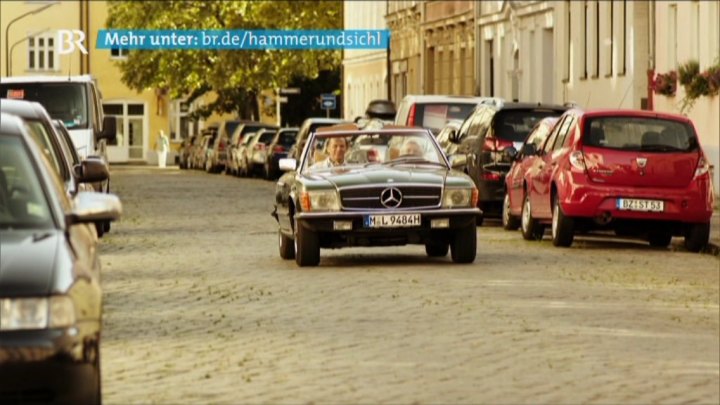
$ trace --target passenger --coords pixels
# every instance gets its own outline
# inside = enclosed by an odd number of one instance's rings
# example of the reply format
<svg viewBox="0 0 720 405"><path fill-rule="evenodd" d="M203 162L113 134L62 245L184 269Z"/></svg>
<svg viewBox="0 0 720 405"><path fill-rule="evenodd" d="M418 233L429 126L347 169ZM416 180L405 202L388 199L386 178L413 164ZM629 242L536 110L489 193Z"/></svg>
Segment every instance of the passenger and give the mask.
<svg viewBox="0 0 720 405"><path fill-rule="evenodd" d="M404 157L408 156L415 157L421 157L424 155L423 150L419 143L415 139L410 139L405 142L402 147L400 151L400 157Z"/></svg>
<svg viewBox="0 0 720 405"><path fill-rule="evenodd" d="M343 137L332 137L327 141L326 148L327 158L315 163L311 167L312 169L325 168L330 168L343 165L348 145L348 141Z"/></svg>

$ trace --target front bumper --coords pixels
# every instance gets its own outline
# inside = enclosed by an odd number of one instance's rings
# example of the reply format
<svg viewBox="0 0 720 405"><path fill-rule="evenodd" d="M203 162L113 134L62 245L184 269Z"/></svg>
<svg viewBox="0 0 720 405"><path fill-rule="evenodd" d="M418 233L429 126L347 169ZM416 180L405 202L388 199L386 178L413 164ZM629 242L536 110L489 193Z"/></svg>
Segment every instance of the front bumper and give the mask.
<svg viewBox="0 0 720 405"><path fill-rule="evenodd" d="M415 244L424 243L431 239L444 238L449 238L454 230L466 227L472 224L474 226L478 218L482 218L482 211L477 208L456 209L419 210L403 211L376 211L299 213L295 215L297 226L318 233L322 247L365 246L377 246ZM421 222L420 226L385 228L369 228L364 225L364 219L366 215L387 215L389 214L421 214ZM447 219L447 226L432 228L432 220ZM340 222L352 222L352 229L337 229L336 225Z"/></svg>
<svg viewBox="0 0 720 405"><path fill-rule="evenodd" d="M25 331L0 332L0 403L33 402L45 403L49 402L72 403L80 403L88 398L94 386L97 371L92 359L87 358L87 353L83 353L83 346L75 328Z"/></svg>

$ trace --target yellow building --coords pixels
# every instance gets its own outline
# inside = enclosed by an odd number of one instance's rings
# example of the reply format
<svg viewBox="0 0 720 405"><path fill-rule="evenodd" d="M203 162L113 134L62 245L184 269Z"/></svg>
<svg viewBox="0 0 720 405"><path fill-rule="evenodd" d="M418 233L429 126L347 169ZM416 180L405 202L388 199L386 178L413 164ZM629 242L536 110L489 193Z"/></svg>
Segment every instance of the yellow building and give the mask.
<svg viewBox="0 0 720 405"><path fill-rule="evenodd" d="M120 71L115 62L127 57L128 50L119 49L105 50L94 48L99 29L104 29L108 11L107 2L81 0L77 1L0 1L0 24L3 34L0 40L2 47L2 76L39 75L69 75L90 74L95 77L102 95L105 114L117 117L118 143L108 148L110 162L156 163L157 159L154 146L161 130L170 136L172 149L177 150L183 134L187 134L189 126L186 117L188 108L179 101L169 102L168 97L155 89L149 89L139 93L126 87L120 80ZM78 39L81 31L85 36L83 43L88 53L83 53L78 47L69 54L59 54L58 30L69 30ZM174 158L171 152L169 159L171 164Z"/></svg>

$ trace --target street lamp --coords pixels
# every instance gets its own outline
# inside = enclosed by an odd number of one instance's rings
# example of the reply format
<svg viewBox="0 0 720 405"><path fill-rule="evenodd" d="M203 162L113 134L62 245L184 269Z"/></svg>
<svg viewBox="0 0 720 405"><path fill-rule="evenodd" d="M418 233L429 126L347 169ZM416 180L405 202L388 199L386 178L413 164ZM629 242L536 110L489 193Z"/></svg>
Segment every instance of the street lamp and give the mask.
<svg viewBox="0 0 720 405"><path fill-rule="evenodd" d="M22 42L41 34L49 30L49 28L45 28L45 29L34 32L29 34L23 38L13 43L10 47L8 59L8 64L11 70L12 66L12 57L15 46L16 46ZM12 73L10 69L8 72L8 77L10 77Z"/></svg>
<svg viewBox="0 0 720 405"><path fill-rule="evenodd" d="M5 45L6 67L7 76L11 76L10 72L9 53L9 30L12 24L25 17L31 15L36 14L58 3L54 2L33 10L27 12L15 18L9 22L6 28L5 33Z"/></svg>

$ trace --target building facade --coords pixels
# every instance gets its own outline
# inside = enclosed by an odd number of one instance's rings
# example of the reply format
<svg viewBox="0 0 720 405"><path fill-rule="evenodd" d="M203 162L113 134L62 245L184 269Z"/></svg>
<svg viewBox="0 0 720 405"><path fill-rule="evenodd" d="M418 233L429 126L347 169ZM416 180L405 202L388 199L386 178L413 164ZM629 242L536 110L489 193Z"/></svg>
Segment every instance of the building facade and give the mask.
<svg viewBox="0 0 720 405"><path fill-rule="evenodd" d="M108 156L111 162L155 163L158 159L153 147L161 130L171 134L167 95L149 89L139 93L126 87L120 80L120 71L115 62L127 57L129 51L122 49L103 50L94 48L98 30L105 28L108 10L107 2L81 0L59 2L31 1L0 2L0 25L4 34L0 41L2 48L2 76L53 75L68 75L91 74L95 78L102 95L105 115L116 117L118 130L117 143L108 147ZM85 34L84 44L87 54L77 49L68 54L58 54L58 30L78 30ZM175 150L180 142L177 138L170 142Z"/></svg>
<svg viewBox="0 0 720 405"><path fill-rule="evenodd" d="M653 73L665 74L671 71L677 71L680 66L692 60L699 62L700 72L704 72L711 66L720 66L720 4L715 1L670 1L656 2L652 8L654 19L652 23L652 31L654 35L654 69ZM692 106L683 110L683 100L686 96L686 89L677 82L677 92L672 96L653 94L654 110L677 113L684 113L693 120L703 148L714 169L714 184L716 193L720 195L720 95L705 95L698 98Z"/></svg>
<svg viewBox="0 0 720 405"><path fill-rule="evenodd" d="M423 42L421 32L422 10L422 2L413 0L388 1L388 11L386 17L387 25L391 32L390 53L392 83L390 97L397 105L406 94L423 94L423 70L421 61L423 49Z"/></svg>
<svg viewBox="0 0 720 405"><path fill-rule="evenodd" d="M369 102L376 99L388 99L388 63L387 50L344 50L342 63L343 75L343 116L350 120L363 115ZM343 7L344 19L344 29L348 30L359 29L368 29L383 30L387 28L384 16L387 12L388 3L375 1L344 1Z"/></svg>

